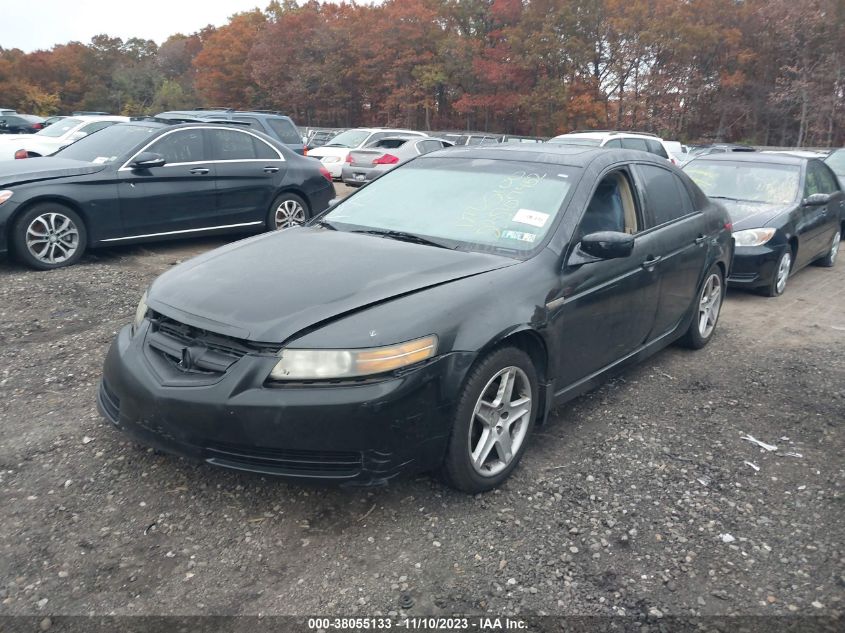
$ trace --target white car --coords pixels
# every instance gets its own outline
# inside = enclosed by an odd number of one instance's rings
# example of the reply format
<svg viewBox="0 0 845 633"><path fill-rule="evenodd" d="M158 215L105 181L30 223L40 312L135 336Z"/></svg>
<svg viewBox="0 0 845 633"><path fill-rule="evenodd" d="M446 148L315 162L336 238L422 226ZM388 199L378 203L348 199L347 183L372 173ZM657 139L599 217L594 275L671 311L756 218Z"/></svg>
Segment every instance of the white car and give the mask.
<svg viewBox="0 0 845 633"><path fill-rule="evenodd" d="M681 165L689 160L689 150L687 146L677 141L665 141L664 139L663 144L669 153L671 158L675 158L674 164Z"/></svg>
<svg viewBox="0 0 845 633"><path fill-rule="evenodd" d="M34 134L28 135L12 135L0 137L0 160L5 160L24 157L28 158L46 156L51 154L81 138L106 127L119 123L130 121L129 117L121 116L76 116L62 119ZM22 152L26 152L26 156L22 156Z"/></svg>
<svg viewBox="0 0 845 633"><path fill-rule="evenodd" d="M661 138L652 134L637 132L611 131L580 131L556 136L547 142L561 144L588 145L613 148L631 149L643 151L658 155L675 164L679 164L678 159L673 159L672 155Z"/></svg>
<svg viewBox="0 0 845 633"><path fill-rule="evenodd" d="M425 133L409 130L389 128L354 128L341 133L334 137L325 145L309 151L308 156L318 158L334 179L340 179L342 175L342 170L346 163L347 157L352 150L359 149L384 138L397 135L427 137Z"/></svg>

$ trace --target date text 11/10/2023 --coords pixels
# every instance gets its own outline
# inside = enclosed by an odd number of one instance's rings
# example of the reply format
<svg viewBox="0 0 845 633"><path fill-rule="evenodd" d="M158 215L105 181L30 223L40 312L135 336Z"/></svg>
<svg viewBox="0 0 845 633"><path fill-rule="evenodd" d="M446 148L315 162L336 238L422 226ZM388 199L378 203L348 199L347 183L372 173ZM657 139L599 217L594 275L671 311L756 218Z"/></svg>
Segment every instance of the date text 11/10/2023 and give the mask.
<svg viewBox="0 0 845 633"><path fill-rule="evenodd" d="M374 617L308 618L308 629L312 631L344 631L387 630L391 629L437 633L444 633L456 631L478 631L482 632L510 630L514 631L527 630L527 623L517 618L499 617L425 617L421 616L396 619L380 617Z"/></svg>

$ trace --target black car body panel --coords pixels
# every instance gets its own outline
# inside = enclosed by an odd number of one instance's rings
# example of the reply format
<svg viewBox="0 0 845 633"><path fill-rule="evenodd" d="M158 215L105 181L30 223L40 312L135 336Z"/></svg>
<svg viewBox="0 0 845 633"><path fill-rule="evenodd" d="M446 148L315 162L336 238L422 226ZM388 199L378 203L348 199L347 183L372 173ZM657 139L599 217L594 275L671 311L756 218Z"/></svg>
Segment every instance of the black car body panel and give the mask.
<svg viewBox="0 0 845 633"><path fill-rule="evenodd" d="M829 251L832 240L841 223L841 218L845 208L845 196L833 173L819 160L783 154L747 152L699 156L686 164L684 170L702 163L724 163L776 165L790 165L801 169L796 198L787 204L771 204L729 199L720 200L732 216L733 232L759 228L773 228L775 235L767 243L757 246L736 246L729 283L737 287L758 288L771 285L777 272L777 263L783 253L790 249L793 257L792 269L793 273L823 256ZM826 171L832 184L829 202L821 205L808 205L805 201L809 193L808 170L817 168Z"/></svg>
<svg viewBox="0 0 845 633"><path fill-rule="evenodd" d="M240 130L227 125L195 124L176 125L152 121L135 121L116 125L98 133L101 137L111 129L123 126L144 126L151 130L142 143L122 148L115 160L105 164L66 159L63 150L54 156L27 160L0 161L0 190L13 190L12 198L0 205L0 255L7 252L16 218L34 204L49 200L62 203L77 212L86 224L89 247L218 233L261 231L265 229L271 204L277 195L288 192L303 198L308 206L306 216L310 217L324 211L335 194L333 185L319 172L319 162L298 155L279 142L253 130ZM177 134L187 130L205 135L243 133L267 143L278 152L277 159L222 160L209 153L208 160L166 163L162 168L133 169L127 164L138 153L170 134ZM213 148L206 137L206 151L211 152Z"/></svg>
<svg viewBox="0 0 845 633"><path fill-rule="evenodd" d="M708 200L684 174L659 158L641 152L534 146L452 149L428 156L522 161L575 167L572 189L546 239L524 257L447 249L337 230L318 224L229 245L174 268L149 287L148 316L134 333L128 325L116 339L107 357L99 398L100 411L119 428L158 448L221 466L291 477L373 484L403 473L436 468L445 454L458 395L474 362L505 340L529 349L538 369L540 386L538 418L544 421L549 409L595 386L613 372L666 346L685 332L698 308L698 293L707 272L715 266L727 274L733 249L725 208ZM646 228L636 234L634 252L627 258L579 262L576 240L584 210L603 175L622 169L632 178L639 208L648 208L641 170L656 168L689 193L691 208L675 220ZM278 383L267 379L281 349L352 349L391 345L434 334L439 347L435 358L386 374L360 379ZM185 371L198 363L209 370Z"/></svg>

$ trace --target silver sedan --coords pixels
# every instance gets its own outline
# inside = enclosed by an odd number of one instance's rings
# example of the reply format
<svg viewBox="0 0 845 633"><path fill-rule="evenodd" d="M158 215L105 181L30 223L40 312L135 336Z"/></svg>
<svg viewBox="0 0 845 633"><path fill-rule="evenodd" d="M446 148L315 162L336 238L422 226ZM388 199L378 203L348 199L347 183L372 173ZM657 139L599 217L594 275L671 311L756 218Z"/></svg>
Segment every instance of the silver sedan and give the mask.
<svg viewBox="0 0 845 633"><path fill-rule="evenodd" d="M354 187L361 186L370 182L382 174L415 157L445 148L454 145L449 141L440 139L413 137L397 135L381 139L362 149L353 151L348 154L345 165L342 170L342 180L346 185Z"/></svg>

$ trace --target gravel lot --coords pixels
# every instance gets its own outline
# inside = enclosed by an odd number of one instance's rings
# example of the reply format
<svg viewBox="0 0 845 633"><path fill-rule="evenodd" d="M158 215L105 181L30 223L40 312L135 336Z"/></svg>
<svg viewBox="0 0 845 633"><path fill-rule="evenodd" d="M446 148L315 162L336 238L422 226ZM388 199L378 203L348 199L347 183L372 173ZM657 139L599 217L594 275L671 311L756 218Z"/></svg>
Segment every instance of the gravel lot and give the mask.
<svg viewBox="0 0 845 633"><path fill-rule="evenodd" d="M105 352L117 329L130 320L143 289L167 267L224 242L218 239L108 249L87 256L79 266L47 273L29 271L12 262L0 262L0 504L0 614L399 614L402 595L413 598L408 614L623 614L652 620L669 615L839 615L845 605L845 523L843 515L845 387L845 258L833 269L809 268L797 274L781 299L730 291L715 340L700 353L672 348L556 412L550 424L537 433L520 468L501 490L474 497L459 494L424 476L376 490L307 488L193 464L134 445L98 417L94 396ZM779 448L770 453L741 438L747 433Z"/></svg>

